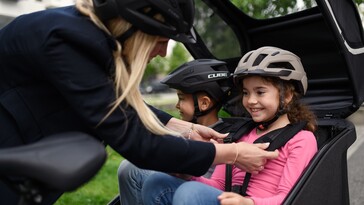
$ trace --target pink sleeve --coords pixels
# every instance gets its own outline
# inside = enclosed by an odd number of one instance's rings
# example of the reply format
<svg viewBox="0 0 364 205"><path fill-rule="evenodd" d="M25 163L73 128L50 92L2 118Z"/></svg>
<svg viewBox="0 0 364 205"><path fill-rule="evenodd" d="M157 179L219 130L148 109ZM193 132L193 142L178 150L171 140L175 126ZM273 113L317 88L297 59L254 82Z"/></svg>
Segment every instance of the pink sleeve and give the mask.
<svg viewBox="0 0 364 205"><path fill-rule="evenodd" d="M214 171L210 179L203 177L192 177L191 180L196 181L212 186L218 189L223 190L225 189L225 174L226 166L225 164L221 164L216 166Z"/></svg>
<svg viewBox="0 0 364 205"><path fill-rule="evenodd" d="M300 176L310 161L317 151L317 143L315 137L312 132L306 131L301 131L293 138L280 150L280 154L286 154L287 160L285 165L278 185L277 192L270 197L249 197L254 200L255 205L276 205L281 204Z"/></svg>

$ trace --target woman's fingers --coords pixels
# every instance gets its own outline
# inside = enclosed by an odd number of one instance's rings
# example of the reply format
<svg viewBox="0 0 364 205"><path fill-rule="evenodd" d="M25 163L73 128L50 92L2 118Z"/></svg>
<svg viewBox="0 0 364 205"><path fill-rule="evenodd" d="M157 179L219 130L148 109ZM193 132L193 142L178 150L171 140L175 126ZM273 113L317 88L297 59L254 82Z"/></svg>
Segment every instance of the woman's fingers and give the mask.
<svg viewBox="0 0 364 205"><path fill-rule="evenodd" d="M274 151L265 151L264 149L268 147L270 145L264 144L250 144L243 142L239 142L241 143L237 143L239 153L237 159L235 163L236 166L248 172L255 174L264 169L264 165L265 165L268 159L273 159L277 158L279 154L278 150Z"/></svg>

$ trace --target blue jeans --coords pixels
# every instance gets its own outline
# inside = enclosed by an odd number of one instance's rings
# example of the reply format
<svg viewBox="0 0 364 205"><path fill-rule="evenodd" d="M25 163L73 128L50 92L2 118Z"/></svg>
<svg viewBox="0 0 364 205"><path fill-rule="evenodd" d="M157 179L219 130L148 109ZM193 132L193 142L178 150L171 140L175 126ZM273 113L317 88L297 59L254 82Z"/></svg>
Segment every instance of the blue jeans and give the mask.
<svg viewBox="0 0 364 205"><path fill-rule="evenodd" d="M120 165L118 169L118 176L119 186L120 200L122 205L143 205L143 203L141 199L141 191L144 181L150 174L154 172L155 171L141 169L137 167L128 161L127 160L123 160Z"/></svg>
<svg viewBox="0 0 364 205"><path fill-rule="evenodd" d="M162 173L153 173L146 178L143 185L142 192L142 199L145 205L211 205L219 205L220 203L217 197L223 192L220 190L215 188L199 182L191 181L185 181L181 179Z"/></svg>
<svg viewBox="0 0 364 205"><path fill-rule="evenodd" d="M120 165L118 169L118 178L120 198L121 205L142 205L144 204L142 200L141 193L144 181L149 175L157 172L155 171L141 169L137 167L128 161L127 160L123 160ZM209 178L214 170L214 166L213 165L203 177Z"/></svg>

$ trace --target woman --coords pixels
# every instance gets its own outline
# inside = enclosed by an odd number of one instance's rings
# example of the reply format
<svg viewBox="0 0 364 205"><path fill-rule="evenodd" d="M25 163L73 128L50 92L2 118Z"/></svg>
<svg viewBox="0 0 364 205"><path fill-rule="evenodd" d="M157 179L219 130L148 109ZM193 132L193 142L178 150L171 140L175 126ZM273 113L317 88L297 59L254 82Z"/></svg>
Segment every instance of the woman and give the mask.
<svg viewBox="0 0 364 205"><path fill-rule="evenodd" d="M184 1L109 0L101 2L88 0L77 0L75 6L52 9L20 16L3 28L0 33L0 124L7 129L0 130L0 147L8 147L31 143L54 133L69 131L82 131L92 135L111 147L134 164L142 168L201 175L207 171L211 164L232 163L237 155L241 156L234 162L237 166L252 171L258 171L268 158L277 157L276 151L271 153L262 151L267 145L251 146L241 143L236 151L231 145L214 145L210 143L194 142L171 136L189 132L188 137L196 139L225 136L216 133L212 129L178 120L165 113L146 105L143 100L138 88L148 61L158 55L164 56L169 39L185 42L195 42L192 27L194 4L192 0ZM1 198L10 200L8 204L13 204L14 196L5 192L1 186L0 190Z"/></svg>

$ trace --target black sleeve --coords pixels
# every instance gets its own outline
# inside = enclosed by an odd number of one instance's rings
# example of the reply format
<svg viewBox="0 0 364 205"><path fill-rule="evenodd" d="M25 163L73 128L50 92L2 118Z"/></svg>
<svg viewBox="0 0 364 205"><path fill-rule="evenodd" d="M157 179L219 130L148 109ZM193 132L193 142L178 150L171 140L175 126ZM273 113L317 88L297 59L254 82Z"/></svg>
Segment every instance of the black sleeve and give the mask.
<svg viewBox="0 0 364 205"><path fill-rule="evenodd" d="M154 107L150 105L148 105L151 110L155 113L161 122L162 122L165 126L168 122L172 117L172 116L165 112Z"/></svg>
<svg viewBox="0 0 364 205"><path fill-rule="evenodd" d="M215 154L214 144L187 140L181 137L169 136L156 136L147 131L141 122L136 113L131 107L123 107L124 115L115 113L108 119L109 123L115 120L121 116L125 117L124 121L128 121L130 123L122 127L126 130L120 130L123 134L118 136L117 142L112 139L105 139L114 149L119 151L127 159L139 167L149 169L155 169L167 172L171 172L188 173L194 175L203 175L211 165ZM104 128L103 124L100 128ZM114 135L109 137L116 137Z"/></svg>
<svg viewBox="0 0 364 205"><path fill-rule="evenodd" d="M96 134L121 155L139 167L147 169L151 169L168 172L176 172L194 175L201 175L205 173L211 165L215 155L215 148L213 144L186 140L182 138L171 136L156 136L149 132L143 125L137 115L137 111L129 106L121 105L121 109L118 109L98 127L97 125L109 110L111 105L115 98L113 83L109 78L105 66L110 64L112 61L111 49L106 42L105 37L101 38L90 35L96 31L87 32L87 28L78 27L71 30L64 30L51 37L48 42L44 43L43 52L39 56L45 58L42 68L43 75L55 86L77 114L83 119L88 126L94 128ZM152 108L165 124L171 117L167 114Z"/></svg>

